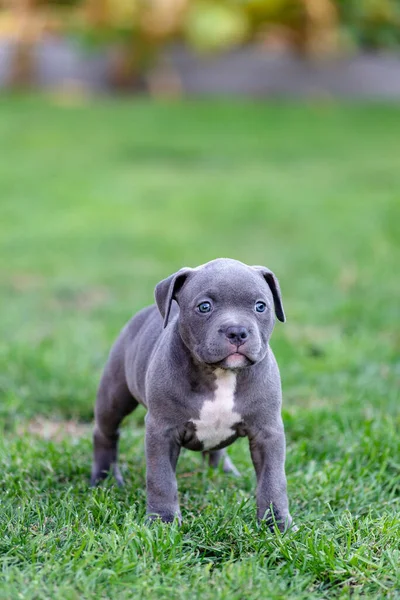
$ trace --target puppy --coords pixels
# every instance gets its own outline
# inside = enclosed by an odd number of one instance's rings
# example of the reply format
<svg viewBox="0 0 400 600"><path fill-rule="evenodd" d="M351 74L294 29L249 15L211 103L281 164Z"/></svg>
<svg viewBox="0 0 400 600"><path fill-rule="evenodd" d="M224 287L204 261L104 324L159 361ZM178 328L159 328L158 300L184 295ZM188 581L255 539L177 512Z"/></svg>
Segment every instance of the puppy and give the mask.
<svg viewBox="0 0 400 600"><path fill-rule="evenodd" d="M141 404L147 408L145 437L147 468L147 512L150 518L159 518L166 522L181 520L175 471L181 447L207 453L211 466L217 466L222 459L224 471L238 473L224 450L239 437L247 436L257 479L257 517L268 521L270 527L275 522L282 531L290 526L292 520L288 508L285 471L285 440L281 412L281 386L279 370L269 343L276 317L284 323L285 318L278 280L269 269L259 266L248 266L233 259L217 259L196 268L184 268L159 283L155 289L156 304L142 310L128 322L113 346L100 383L95 410L94 455L91 481L94 486L112 471L119 485L124 484L117 463L119 428L122 419Z"/></svg>

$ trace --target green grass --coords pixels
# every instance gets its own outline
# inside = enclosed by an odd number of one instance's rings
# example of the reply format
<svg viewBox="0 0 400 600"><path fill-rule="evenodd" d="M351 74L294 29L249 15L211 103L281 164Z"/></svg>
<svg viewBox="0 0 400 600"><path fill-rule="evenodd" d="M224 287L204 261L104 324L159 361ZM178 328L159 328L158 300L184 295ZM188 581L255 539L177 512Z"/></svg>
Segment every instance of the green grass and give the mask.
<svg viewBox="0 0 400 600"><path fill-rule="evenodd" d="M205 102L152 104L144 101L103 101L68 107L44 98L6 98L0 99L0 259L1 283L0 344L0 598L75 599L85 598L246 599L396 598L400 597L399 418L400 108ZM245 439L235 443L229 451L243 475L239 481L203 468L200 455L184 451L180 460L178 478L184 525L145 525L143 411L126 420L121 443L121 464L128 485L121 491L109 483L95 491L88 488L91 454L90 424L97 382L113 338L132 313L151 302L155 283L183 265L195 266L217 256L228 256L271 267L280 277L288 323L276 326L272 342L283 380L289 498L299 532L282 536L256 526L254 497L255 479Z"/></svg>

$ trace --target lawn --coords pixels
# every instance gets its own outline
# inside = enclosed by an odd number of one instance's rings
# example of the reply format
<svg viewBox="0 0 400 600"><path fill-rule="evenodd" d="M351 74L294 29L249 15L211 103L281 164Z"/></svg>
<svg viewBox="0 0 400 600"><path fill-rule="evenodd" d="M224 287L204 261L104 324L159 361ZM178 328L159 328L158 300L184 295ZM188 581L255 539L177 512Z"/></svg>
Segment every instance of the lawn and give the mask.
<svg viewBox="0 0 400 600"><path fill-rule="evenodd" d="M0 98L0 261L1 285L0 344L0 598L56 599L144 598L222 600L358 598L400 598L399 330L400 198L400 108L385 106L338 106L329 102L305 105L214 102L152 103L124 99L69 103L63 98ZM281 536L256 525L254 496L255 480L246 440L238 441L228 450L243 475L239 480L203 467L200 454L185 451L180 458L178 480L184 525L145 524L143 412L137 412L124 424L120 460L127 484L121 491L110 481L95 490L89 489L92 408L101 370L114 337L132 313L152 301L155 283L184 265L194 266L217 256L230 256L252 264L264 264L276 271L282 288L287 324L278 323L271 341L282 373L287 444L287 470L290 507L300 530Z"/></svg>

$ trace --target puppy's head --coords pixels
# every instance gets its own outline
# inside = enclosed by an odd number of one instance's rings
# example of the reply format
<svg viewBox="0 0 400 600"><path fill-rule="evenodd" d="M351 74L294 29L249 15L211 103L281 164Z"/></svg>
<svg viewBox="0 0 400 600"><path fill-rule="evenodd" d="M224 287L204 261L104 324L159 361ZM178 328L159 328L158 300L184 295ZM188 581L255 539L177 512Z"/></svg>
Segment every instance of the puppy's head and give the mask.
<svg viewBox="0 0 400 600"><path fill-rule="evenodd" d="M156 301L166 328L173 299L179 304L179 329L183 342L198 361L205 364L227 369L238 369L252 365L263 359L267 351L267 345L273 329L275 318L274 311L279 321L285 321L279 284L274 274L265 267L257 266L251 267L233 259L217 259L194 269L184 268L159 283L155 290Z"/></svg>

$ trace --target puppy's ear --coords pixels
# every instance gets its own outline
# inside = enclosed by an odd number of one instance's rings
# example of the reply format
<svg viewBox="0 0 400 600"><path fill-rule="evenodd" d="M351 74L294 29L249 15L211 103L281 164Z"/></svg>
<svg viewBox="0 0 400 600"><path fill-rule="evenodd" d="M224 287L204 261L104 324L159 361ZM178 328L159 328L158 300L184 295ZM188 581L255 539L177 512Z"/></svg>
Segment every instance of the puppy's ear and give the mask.
<svg viewBox="0 0 400 600"><path fill-rule="evenodd" d="M164 329L167 325L171 308L172 300L176 299L176 295L183 286L187 278L194 269L186 268L181 269L181 270L158 283L155 288L155 299L159 310L164 320Z"/></svg>
<svg viewBox="0 0 400 600"><path fill-rule="evenodd" d="M286 321L282 300L280 288L278 280L272 271L262 266L254 266L253 268L260 272L260 273L266 281L272 293L274 302L275 312L278 319L282 322Z"/></svg>

